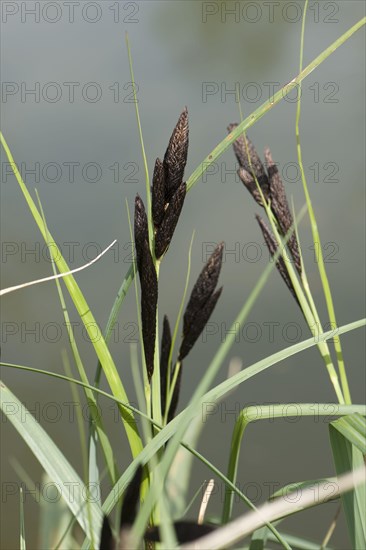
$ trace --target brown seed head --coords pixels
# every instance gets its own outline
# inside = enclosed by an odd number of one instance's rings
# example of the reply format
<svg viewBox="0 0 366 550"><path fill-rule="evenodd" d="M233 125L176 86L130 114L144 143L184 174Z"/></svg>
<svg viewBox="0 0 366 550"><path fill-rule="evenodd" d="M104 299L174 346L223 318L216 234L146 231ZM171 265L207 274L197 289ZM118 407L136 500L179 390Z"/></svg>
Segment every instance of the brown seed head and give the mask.
<svg viewBox="0 0 366 550"><path fill-rule="evenodd" d="M258 154L249 138L244 139L244 135L240 135L233 144L234 151L239 164L242 169L238 171L239 176L252 195L256 202L262 206L262 201L256 185L255 176L266 200L268 200L270 192L268 178L263 165ZM233 123L228 126L229 133L233 131L238 125L237 123Z"/></svg>
<svg viewBox="0 0 366 550"><path fill-rule="evenodd" d="M164 216L159 227L157 229L155 239L155 254L157 258L160 258L166 251L169 246L175 230L184 202L186 194L186 184L184 181L178 188L172 197L165 211Z"/></svg>
<svg viewBox="0 0 366 550"><path fill-rule="evenodd" d="M145 209L141 198L137 194L135 202L135 214L134 218L135 236L136 258L137 267L139 274L141 290L141 312L142 332L147 372L150 381L154 368L154 359L156 324L156 315L158 295L158 284L156 272L149 246L147 220Z"/></svg>
<svg viewBox="0 0 366 550"><path fill-rule="evenodd" d="M187 160L189 136L188 111L186 107L181 114L171 136L164 158L165 179L166 185L165 202L169 202L172 196L181 184L183 180L185 167Z"/></svg>
<svg viewBox="0 0 366 550"><path fill-rule="evenodd" d="M163 321L163 328L161 340L160 368L160 374L161 396L161 409L163 417L165 413L166 401L166 395L167 383L169 367L169 356L172 343L171 335L171 331L169 321L166 314Z"/></svg>
<svg viewBox="0 0 366 550"><path fill-rule="evenodd" d="M293 220L286 196L286 191L277 167L274 162L269 147L265 151L265 156L269 178L271 201L271 208L277 220L282 235L285 236L291 228L293 224ZM287 245L294 260L295 267L301 276L301 263L299 249L295 233L293 233L288 240Z"/></svg>
<svg viewBox="0 0 366 550"><path fill-rule="evenodd" d="M262 231L266 243L272 258L276 253L278 246L275 237L267 225L262 218L258 215L256 215L256 218ZM279 256L276 262L276 266L284 281L291 293L294 297L300 307L300 305L297 296L290 277L284 260L282 256Z"/></svg>
<svg viewBox="0 0 366 550"><path fill-rule="evenodd" d="M207 322L216 304L221 292L221 289L214 294L221 268L223 251L223 243L220 243L216 248L201 272L193 289L188 303L185 312L183 320L183 339L179 354L180 359L183 359L188 353L201 333Z"/></svg>
<svg viewBox="0 0 366 550"><path fill-rule="evenodd" d="M164 169L162 161L158 157L155 163L152 186L152 214L153 220L155 227L159 226L162 221L164 216L165 200L165 190Z"/></svg>

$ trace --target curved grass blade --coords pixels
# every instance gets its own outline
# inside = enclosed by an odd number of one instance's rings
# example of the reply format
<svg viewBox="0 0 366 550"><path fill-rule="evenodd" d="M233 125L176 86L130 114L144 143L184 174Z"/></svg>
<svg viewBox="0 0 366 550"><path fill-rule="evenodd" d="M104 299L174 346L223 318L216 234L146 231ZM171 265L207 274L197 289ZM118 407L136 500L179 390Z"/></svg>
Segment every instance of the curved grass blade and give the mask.
<svg viewBox="0 0 366 550"><path fill-rule="evenodd" d="M187 193L191 190L209 166L219 158L223 153L244 131L248 129L268 111L276 104L286 97L286 90L290 93L289 85L287 85L256 110L239 125L237 130L232 134L224 138L197 168L196 168L187 181ZM298 85L314 70L366 23L366 17L358 22L347 31L330 46L310 63L290 84L294 86ZM134 276L133 265L129 269L121 286L110 315L105 332L105 338L108 343L120 307L132 281Z"/></svg>
<svg viewBox="0 0 366 550"><path fill-rule="evenodd" d="M366 405L356 405L354 406L329 403L322 404L316 403L286 403L288 404L270 405L265 405L249 407L243 409L237 419L233 431L227 477L235 484L236 480L241 446L244 433L249 423L257 420L292 417L294 416L299 417L311 416L313 417L334 415L335 416L341 416L355 413L366 414ZM233 506L233 494L226 491L225 496L223 511L222 523L226 523L230 520Z"/></svg>
<svg viewBox="0 0 366 550"><path fill-rule="evenodd" d="M301 94L299 92L297 102L297 108L295 129L296 133L297 149L298 159L302 182L310 219L312 234L314 245L318 251L317 263L327 307L330 324L336 330L337 324L332 295L328 278L326 271L321 241L317 223L307 184L302 157L299 126L301 110ZM340 340L336 338L334 342L343 395L345 403L348 404L352 403L347 377ZM302 72L305 27L306 13L308 5L308 0L306 0L304 8L301 35L299 72ZM299 83L301 93L301 83L300 85Z"/></svg>
<svg viewBox="0 0 366 550"><path fill-rule="evenodd" d="M95 327L98 326L90 309L73 275L64 276L64 281L67 288L88 334L97 355L100 361L113 394L118 397L123 401L127 402L128 398L110 352L103 337L95 338ZM51 249L54 260L60 273L69 272L70 270L51 234L46 232L42 218L23 180L2 133L0 131L0 139L5 151L17 181L35 221L45 241L52 245ZM142 449L142 445L135 421L131 412L120 406L121 414L133 457L136 457Z"/></svg>
<svg viewBox="0 0 366 550"><path fill-rule="evenodd" d="M317 343L311 338L307 340L275 354L267 359L269 364L264 360L231 377L208 392L201 399L201 404L217 402L221 398L247 379L284 359L301 351L311 347ZM127 469L121 477L107 498L103 505L103 510L105 514L109 514L121 497L124 491L126 486L132 478L136 468L139 463L146 464L160 449L174 433L183 415L183 411L149 443L146 446L139 457L139 461L134 461ZM181 442L190 451L210 468L212 472L220 478L246 502L248 503L248 499L242 495L235 485L230 482L223 474L201 455L198 452ZM62 375L28 367L24 367L5 363L0 363L4 366L12 367L39 373L70 381L68 378ZM339 328L340 333L345 333L365 325L366 319L361 320ZM99 389L90 388L103 395L117 401L116 398ZM332 331L327 332L318 337L325 340L332 337ZM86 539L83 548L85 549L90 547ZM83 385L81 381L73 380L75 384ZM131 405L127 405L135 412L138 412Z"/></svg>
<svg viewBox="0 0 366 550"><path fill-rule="evenodd" d="M21 486L19 495L20 499L19 521L20 529L20 537L19 546L20 550L26 550L25 528L24 515L24 500L23 489Z"/></svg>
<svg viewBox="0 0 366 550"><path fill-rule="evenodd" d="M80 409L77 409L77 415L83 459L84 468L85 482L91 483L95 482L99 483L99 475L97 471L96 448L96 441L99 434L102 449L105 461L112 484L114 484L118 475L114 458L114 454L108 437L104 429L102 420L97 407L97 403L93 392L84 388L93 428L89 444L90 461L91 460L89 471L86 465L86 455L84 427ZM65 323L74 360L81 379L85 382L89 384L88 378L83 364L81 358L75 338L73 336L72 326L69 316L61 285L59 280L55 279L56 286ZM47 244L49 247L49 233L42 205L37 191L36 191L39 207L42 217L45 230L47 237ZM66 354L63 355L64 365L70 377L71 369ZM74 394L74 402L79 402L77 389L72 384L71 389ZM54 276L57 272L54 260L51 253L51 262ZM91 476L92 471L97 474Z"/></svg>
<svg viewBox="0 0 366 550"><path fill-rule="evenodd" d="M213 533L195 541L193 545L183 545L181 548L185 550L191 549L199 550L209 548L213 550L230 546L241 540L258 528L267 520L274 521L288 515L305 509L329 500L329 494L328 489L320 486L315 496L313 489L305 489L299 497L290 502L286 499L277 499L276 501L262 505L259 509L259 513L255 512L240 517L224 527L218 529ZM334 492L334 497L349 491L365 482L366 478L365 468L361 467L355 472L348 473L342 476L338 479L337 486Z"/></svg>
<svg viewBox="0 0 366 550"><path fill-rule="evenodd" d="M357 414L353 414L342 418L330 423L329 431L334 460L337 473L339 475L351 469L355 470L359 467L364 466L364 457L366 450L366 421L364 417ZM346 519L351 542L353 548L366 548L366 485L364 484L356 487L349 493L342 495L342 504Z"/></svg>
<svg viewBox="0 0 366 550"><path fill-rule="evenodd" d="M202 176L209 166L216 161L227 148L244 132L252 126L288 94L295 88L324 61L356 32L366 24L366 17L364 17L349 29L320 54L294 78L243 121L238 126L234 131L218 144L197 168L196 168L187 181L187 193L193 187Z"/></svg>
<svg viewBox="0 0 366 550"><path fill-rule="evenodd" d="M239 380L244 381L270 367L275 363L284 359L296 352L316 344L313 338L302 343L299 347L295 345L262 360L227 380L209 392L203 395L207 388L211 383L234 341L237 327L241 326L263 285L272 266L267 266L259 280L254 290L234 322L232 331L229 332L228 337L221 345L213 360L201 380L187 408L166 427L175 430L169 434L174 434L164 454L161 465L161 474L164 479L169 469L177 448L182 440L185 432L191 421L201 410L203 399L211 402L221 397L221 391L223 387L228 391L237 385ZM147 496L134 526L136 540L139 540L142 536L151 511L155 503L157 487L153 488ZM145 448L140 455L140 459L144 462L144 456L148 449L155 447L154 452L167 440L162 434L168 430L163 429ZM124 476L129 477L128 468L115 487L115 489ZM330 336L322 334L318 340L326 339ZM107 499L104 504L109 506L111 502ZM136 467L134 461L130 468Z"/></svg>
<svg viewBox="0 0 366 550"><path fill-rule="evenodd" d="M88 538L94 540L99 540L99 533L102 522L102 515L101 508L94 502L89 502L92 524L89 523L88 514L85 508L85 499L83 495L87 494L85 485L62 453L45 431L24 406L2 381L0 384L1 388L0 397L0 406L7 419L11 422L14 427L58 488L61 488L63 498Z"/></svg>

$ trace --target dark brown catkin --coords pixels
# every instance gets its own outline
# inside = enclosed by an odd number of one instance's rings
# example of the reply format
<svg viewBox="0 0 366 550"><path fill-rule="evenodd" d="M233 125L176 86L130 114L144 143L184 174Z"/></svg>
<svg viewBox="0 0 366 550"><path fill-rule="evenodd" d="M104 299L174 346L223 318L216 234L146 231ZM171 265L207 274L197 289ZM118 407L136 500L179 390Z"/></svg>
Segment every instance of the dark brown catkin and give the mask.
<svg viewBox="0 0 366 550"><path fill-rule="evenodd" d="M281 234L285 236L291 228L294 232L293 224L293 220L286 196L286 191L277 167L274 162L269 147L265 151L265 157L269 179L271 199L271 209L275 216L279 226ZM297 241L296 235L293 231L287 242L288 248L293 258L295 266L300 276L301 276L301 262L298 244Z"/></svg>
<svg viewBox="0 0 366 550"><path fill-rule="evenodd" d="M165 206L165 188L164 169L162 161L157 157L155 164L151 191L152 197L152 216L154 225L157 227L161 224L164 216Z"/></svg>
<svg viewBox="0 0 366 550"><path fill-rule="evenodd" d="M268 201L270 194L269 183L267 175L264 167L257 152L249 138L246 136L246 143L242 134L233 142L233 148L240 167L238 171L238 175L255 200L259 205L263 206L262 201L255 179L256 178L266 201ZM239 124L236 123L231 123L227 128L230 134Z"/></svg>
<svg viewBox="0 0 366 550"><path fill-rule="evenodd" d="M135 473L124 494L122 509L121 508L120 526L121 528L125 526L130 526L134 523L136 516L137 512L137 508L140 498L140 487L142 479L143 469L142 465L138 465Z"/></svg>
<svg viewBox="0 0 366 550"><path fill-rule="evenodd" d="M124 494L123 503L121 510L120 523L120 544L117 548L125 548L121 541L127 538L125 535L134 522L136 517L138 504L140 497L140 489L142 478L143 468L139 464L134 475ZM99 550L116 550L117 546L113 536L108 517L104 515Z"/></svg>
<svg viewBox="0 0 366 550"><path fill-rule="evenodd" d="M276 254L278 247L277 242L273 234L267 225L259 215L255 215L258 222L262 232L265 241L272 258ZM301 307L298 300L297 296L287 269L285 262L282 256L279 256L276 262L276 266L283 279L291 293L294 297L300 307Z"/></svg>
<svg viewBox="0 0 366 550"><path fill-rule="evenodd" d="M179 219L186 195L186 184L184 181L178 188L171 199L167 207L163 218L159 227L157 228L155 238L155 254L157 258L160 258L166 251L169 246Z"/></svg>
<svg viewBox="0 0 366 550"><path fill-rule="evenodd" d="M165 153L163 162L165 173L165 180L166 184L165 193L165 202L168 203L175 192L181 184L183 180L185 167L186 166L189 141L189 134L188 111L186 106L179 118L171 136L167 149Z"/></svg>
<svg viewBox="0 0 366 550"><path fill-rule="evenodd" d="M214 293L218 280L222 264L223 248L223 243L220 243L216 248L212 254L201 272L193 289L183 317L183 338L179 354L180 361L186 357L204 328L216 304L222 289Z"/></svg>
<svg viewBox="0 0 366 550"><path fill-rule="evenodd" d="M141 292L141 312L142 332L146 364L149 382L151 379L154 368L154 357L156 326L156 317L158 294L158 284L156 272L149 246L148 235L148 227L145 209L141 198L137 195L135 201L134 232L135 236L136 260L140 280Z"/></svg>
<svg viewBox="0 0 366 550"><path fill-rule="evenodd" d="M165 413L166 401L166 393L168 376L170 376L169 372L169 356L172 342L171 335L171 331L169 321L166 314L163 321L163 328L161 340L160 368L160 374L161 396L161 407L162 417Z"/></svg>
<svg viewBox="0 0 366 550"><path fill-rule="evenodd" d="M100 543L99 550L115 550L115 543L110 525L109 521L107 516L104 516L103 521L101 533Z"/></svg>
<svg viewBox="0 0 366 550"><path fill-rule="evenodd" d="M186 185L183 181L184 172L187 160L189 137L188 112L186 107L181 114L171 136L167 149L165 153L163 162L158 159L156 160L152 185L152 215L155 231L155 256L158 259L167 251L175 230L184 203L186 192Z"/></svg>

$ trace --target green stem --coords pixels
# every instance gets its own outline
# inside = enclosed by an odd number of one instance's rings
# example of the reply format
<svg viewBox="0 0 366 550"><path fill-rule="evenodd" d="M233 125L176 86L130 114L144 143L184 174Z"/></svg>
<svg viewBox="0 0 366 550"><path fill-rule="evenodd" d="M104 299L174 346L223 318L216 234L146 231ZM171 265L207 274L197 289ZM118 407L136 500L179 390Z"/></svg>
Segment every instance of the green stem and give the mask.
<svg viewBox="0 0 366 550"><path fill-rule="evenodd" d="M160 424L162 423L161 400L160 376L159 343L159 322L158 309L157 307L156 316L156 335L155 342L154 365L154 369L153 374L151 379L152 389L152 417ZM159 278L160 262L161 261L157 260L155 265L156 269L157 278Z"/></svg>
<svg viewBox="0 0 366 550"><path fill-rule="evenodd" d="M241 447L244 433L249 423L258 420L293 417L300 417L311 416L318 419L321 416L343 416L356 413L366 415L366 405L342 405L331 403L319 404L321 403L284 403L286 404L250 406L242 410L237 419L233 430L229 463L228 468L227 478L235 485L237 477L237 473ZM231 518L233 503L233 492L226 492L225 496L222 520L223 523L227 523Z"/></svg>
<svg viewBox="0 0 366 550"><path fill-rule="evenodd" d="M84 297L73 275L64 276L64 282L88 334L90 339L93 343L95 351L104 371L108 383L114 396L119 398L123 401L128 402L128 398L112 357L103 337L95 339L95 332L94 327L98 326ZM45 241L52 245L55 263L60 273L68 273L70 270L51 234L46 232L44 226L42 218L22 178L6 141L1 131L0 134L0 140L16 179L37 225ZM124 426L128 439L132 454L134 458L141 452L143 448L140 436L135 421L131 412L120 405L120 411Z"/></svg>
<svg viewBox="0 0 366 550"><path fill-rule="evenodd" d="M299 83L300 92L298 95L296 119L296 137L298 161L302 178L303 188L310 217L312 234L314 245L319 247L318 262L317 262L328 312L331 327L337 329L337 324L333 301L325 266L321 242L315 215L306 180L302 157L302 150L300 140L300 135L299 126L301 110L301 84ZM340 340L337 336L334 341L339 373L344 397L344 402L348 404L352 403ZM299 72L302 72L306 13L308 5L308 0L306 0L304 10L302 25L300 49L300 55Z"/></svg>
<svg viewBox="0 0 366 550"><path fill-rule="evenodd" d="M167 421L168 414L170 407L174 391L177 381L179 373L180 370L182 365L180 361L177 361L174 371L173 379L171 384L167 388L167 393L166 406L164 414L164 420L163 424L166 425Z"/></svg>

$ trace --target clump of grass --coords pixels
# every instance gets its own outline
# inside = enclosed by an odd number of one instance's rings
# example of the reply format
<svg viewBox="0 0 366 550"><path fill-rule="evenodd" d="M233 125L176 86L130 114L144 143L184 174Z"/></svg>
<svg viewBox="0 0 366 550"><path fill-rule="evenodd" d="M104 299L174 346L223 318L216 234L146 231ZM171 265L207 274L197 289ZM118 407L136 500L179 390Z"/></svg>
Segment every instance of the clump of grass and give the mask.
<svg viewBox="0 0 366 550"><path fill-rule="evenodd" d="M172 335L168 317L164 315L161 342L158 337L159 318L158 305L159 269L172 240L182 209L187 191L191 189L200 174L232 143L240 165L239 176L259 206L265 209L270 227L260 216L256 216L275 264L298 303L309 325L319 321L303 264L296 223L289 207L284 186L268 148L263 163L244 131L280 99L277 93L273 100L259 108L248 120L228 126L230 134L214 150L185 183L184 174L188 151L188 110L184 109L172 133L163 160L156 159L151 188L147 177L147 210L140 196L135 199L134 227L136 262L141 291L141 355L146 373L145 400L137 409L130 404L104 338L93 344L111 390L109 394L90 384L75 345L71 349L81 380L24 366L4 364L7 368L17 368L68 381L83 387L90 409L95 406L94 394L101 394L118 404L121 421L125 426L133 457L132 462L118 479L114 463L113 448L101 423L97 426L99 440L91 430L89 441L89 461L82 481L61 451L31 415L25 414L20 402L4 384L1 389L1 408L55 482L76 484L76 500L64 496L67 505L86 536L82 549L99 546L101 550L148 547L158 541L170 548L213 532L220 540L216 547L224 547L240 538L233 523L223 529L219 527L232 519L232 494L237 494L241 504L256 511L246 522L243 534L251 536L250 548L257 546L263 548L268 540L274 540L288 550L293 539L272 523L301 510L290 501L280 507L280 513L258 514L255 506L236 486L239 453L245 428L251 420L248 408L242 410L234 426L227 476L186 441L186 432L192 421L200 415L203 402L216 402L243 382L290 356L314 345L318 346L331 378L339 403L331 412L342 418L328 424L337 474L363 464L363 456L366 452L366 406L352 405L346 391L347 377L337 351L341 382L340 386L327 342L334 332L321 332L316 336L261 360L209 390L234 341L236 331L248 314L271 272L272 264L267 266L235 319L227 340L220 345L212 361L202 373L202 377L189 402L180 414L176 414L183 364L208 321L221 294L222 288L216 290L222 263L223 243L217 247L203 268L194 285L183 316L182 336L175 364L173 359L179 315ZM169 497L165 489L165 481L180 446L204 463L231 491L224 503L221 525L200 524L185 517L172 518L169 511ZM353 490L343 501L353 547L364 547L366 539L364 488L347 479L342 490ZM97 466L96 449L99 445L103 450L103 459L111 478L111 491L103 503L82 502L82 492L92 480L101 483L102 477ZM17 179L34 217L47 243L55 244L37 207L30 196L2 135L2 142ZM93 318L81 290L72 276L66 275L65 282L84 323L90 323ZM298 83L365 23L366 19L354 26L302 71L301 63ZM56 245L50 249L59 272L68 273L69 269ZM114 533L107 517L124 497L118 526ZM148 427L144 445L133 415L140 415ZM25 549L24 508L20 507L20 546ZM338 335L364 325L365 319L338 328ZM121 285L124 297L135 274L133 267ZM120 296L112 310L107 332L112 329L121 301ZM314 491L305 506L312 506L327 500L327 495L317 498ZM301 404L301 416L313 414L313 403ZM320 415L329 416L329 403L316 403ZM288 416L281 405L276 408L276 417ZM311 547L309 540L296 539L302 547ZM7 412L8 403L14 404L19 413ZM132 367L138 367L137 354L131 354ZM264 407L259 418L268 418L268 410ZM297 486L305 489L310 482L300 482ZM313 226L315 222L314 212L309 208ZM142 138L139 114L136 105L140 134ZM287 486L281 490L288 497ZM71 522L62 539L72 527ZM357 476L357 484L364 478Z"/></svg>

